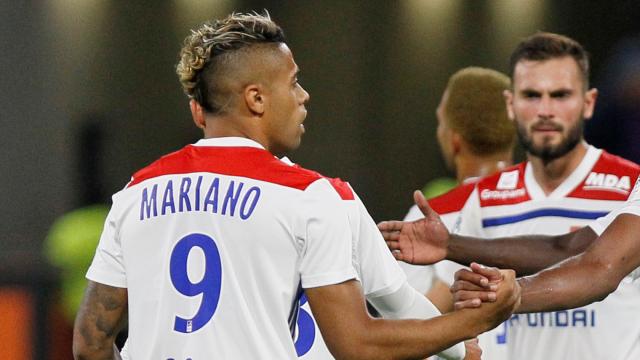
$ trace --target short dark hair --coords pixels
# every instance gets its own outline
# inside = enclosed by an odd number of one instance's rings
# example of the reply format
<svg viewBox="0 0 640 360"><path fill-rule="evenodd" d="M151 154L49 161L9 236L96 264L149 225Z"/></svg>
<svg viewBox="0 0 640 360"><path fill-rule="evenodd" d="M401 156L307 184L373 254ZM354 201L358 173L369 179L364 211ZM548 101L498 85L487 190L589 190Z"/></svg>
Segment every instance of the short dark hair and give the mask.
<svg viewBox="0 0 640 360"><path fill-rule="evenodd" d="M513 80L514 71L517 63L523 60L540 61L570 56L575 60L581 72L585 88L589 87L589 54L580 43L566 36L558 34L546 32L538 32L520 42L511 55L510 60L510 75Z"/></svg>
<svg viewBox="0 0 640 360"><path fill-rule="evenodd" d="M228 97L220 83L220 78L234 61L233 55L254 45L285 43L285 37L282 29L274 22L270 18L269 14L265 10L265 14L251 13L244 14L234 13L221 20L208 21L197 28L191 30L191 34L185 39L180 54L180 59L176 67L176 71L185 93L190 98L196 100L208 113L218 113L222 110Z"/></svg>

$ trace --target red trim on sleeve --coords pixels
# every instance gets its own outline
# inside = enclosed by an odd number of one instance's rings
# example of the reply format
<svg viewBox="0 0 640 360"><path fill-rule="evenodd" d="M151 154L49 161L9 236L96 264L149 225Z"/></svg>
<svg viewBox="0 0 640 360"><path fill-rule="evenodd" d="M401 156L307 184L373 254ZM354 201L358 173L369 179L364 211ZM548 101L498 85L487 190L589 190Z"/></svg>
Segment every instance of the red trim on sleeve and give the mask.
<svg viewBox="0 0 640 360"><path fill-rule="evenodd" d="M462 184L443 194L429 200L428 202L432 209L441 215L460 211L475 188L475 183Z"/></svg>
<svg viewBox="0 0 640 360"><path fill-rule="evenodd" d="M355 196L352 189L347 182L344 181L339 178L330 178L312 170L305 169L298 165L299 164L294 164L293 167L300 169L304 171L312 173L319 177L321 177L329 181L332 186L340 196L342 200L354 200Z"/></svg>

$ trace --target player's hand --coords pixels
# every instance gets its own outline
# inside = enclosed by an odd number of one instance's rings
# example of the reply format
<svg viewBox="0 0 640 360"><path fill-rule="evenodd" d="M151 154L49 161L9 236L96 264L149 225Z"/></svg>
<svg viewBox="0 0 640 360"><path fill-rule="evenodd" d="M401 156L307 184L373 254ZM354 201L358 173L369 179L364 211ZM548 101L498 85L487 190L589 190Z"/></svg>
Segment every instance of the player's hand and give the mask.
<svg viewBox="0 0 640 360"><path fill-rule="evenodd" d="M503 276L499 269L491 267L486 267L476 263L471 263L471 270L466 269L462 269L456 272L455 277L455 281L451 288L454 300L454 309L457 310L465 308L475 308L480 306L482 302L494 302L497 297L497 291L499 283L503 280Z"/></svg>
<svg viewBox="0 0 640 360"><path fill-rule="evenodd" d="M382 233L387 244L396 259L412 264L423 265L428 265L443 260L446 256L449 237L449 233L437 213L430 208L423 194L419 191L414 191L414 199L416 204L425 216L424 218L411 222L395 221L384 221L378 224L378 228Z"/></svg>
<svg viewBox="0 0 640 360"><path fill-rule="evenodd" d="M479 308L474 310L479 312L477 320L481 322L481 326L487 331L494 328L504 321L507 320L520 304L520 287L516 280L515 272L512 270L499 270L502 275L502 280L497 284L498 288L496 292L496 300L493 302L483 302Z"/></svg>
<svg viewBox="0 0 640 360"><path fill-rule="evenodd" d="M477 337L473 339L464 342L465 348L465 355L464 360L481 360L481 356L482 352L481 348L479 346Z"/></svg>

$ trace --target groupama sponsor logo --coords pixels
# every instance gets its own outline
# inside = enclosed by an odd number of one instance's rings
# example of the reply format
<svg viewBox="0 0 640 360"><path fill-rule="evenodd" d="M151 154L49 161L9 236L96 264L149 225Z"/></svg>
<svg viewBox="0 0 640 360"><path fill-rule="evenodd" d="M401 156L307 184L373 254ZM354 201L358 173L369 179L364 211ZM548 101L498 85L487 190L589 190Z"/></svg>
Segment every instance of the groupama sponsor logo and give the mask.
<svg viewBox="0 0 640 360"><path fill-rule="evenodd" d="M521 197L526 195L526 191L523 187L518 189L508 190L493 190L485 189L480 192L480 196L482 200L498 200L511 199Z"/></svg>

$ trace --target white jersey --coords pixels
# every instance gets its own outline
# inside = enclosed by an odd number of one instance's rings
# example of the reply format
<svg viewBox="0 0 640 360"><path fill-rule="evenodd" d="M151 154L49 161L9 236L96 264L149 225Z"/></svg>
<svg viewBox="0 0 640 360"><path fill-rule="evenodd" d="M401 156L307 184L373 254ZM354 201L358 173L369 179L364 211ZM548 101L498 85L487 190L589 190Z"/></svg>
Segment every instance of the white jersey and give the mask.
<svg viewBox="0 0 640 360"><path fill-rule="evenodd" d="M589 226L599 237L615 219L618 215L625 214L629 214L637 216L640 216L640 176L636 182L634 187L627 201L624 206L617 209L589 224ZM640 266L627 276L632 278L634 281L640 278Z"/></svg>
<svg viewBox="0 0 640 360"><path fill-rule="evenodd" d="M128 289L129 324L128 356L132 359L293 359L297 357L294 341L301 289L340 283L356 277L353 262L352 227L345 202L356 203L349 185L282 162L251 140L240 138L205 139L162 158L135 174L127 187L113 196L113 205L87 278L95 282Z"/></svg>
<svg viewBox="0 0 640 360"><path fill-rule="evenodd" d="M460 211L473 190L475 185L477 178L473 178L473 180L460 185L445 193L432 199L428 200L430 207L439 214L441 220L448 230L452 231L459 216ZM412 265L404 262L399 262L402 269L407 275L407 279L410 285L423 294L427 292L431 287L433 282L436 278L448 284L453 283L453 277L448 275L452 272L448 269L457 269L461 267L458 264L445 260L431 266ZM402 221L414 221L423 218L424 216L417 206L413 205Z"/></svg>
<svg viewBox="0 0 640 360"><path fill-rule="evenodd" d="M573 173L549 195L545 194L533 176L531 165L525 162L480 181L461 213L458 232L462 234L489 238L530 234L563 234L587 225L594 220L621 206L629 195L632 182L638 177L639 167L630 162L589 146L586 155ZM620 285L618 289L603 301L573 310L515 315L508 321L506 342L510 359L640 359L640 286L627 277Z"/></svg>
<svg viewBox="0 0 640 360"><path fill-rule="evenodd" d="M391 254L377 226L360 200L354 192L355 201L342 203L347 209L352 232L353 252L354 257L353 262L365 296L373 302L377 298L396 293L407 281L406 277L398 263ZM301 308L295 340L296 349L300 359L311 360L320 360L333 359L322 337L305 296L300 299ZM429 318L440 314L432 304L432 311L426 311L423 307L418 311L403 312L401 316L395 308L392 318ZM453 348L446 350L448 359L464 358L464 346L459 343L457 349ZM413 301L405 297L401 298L408 300L402 304L398 304L401 309L414 308ZM423 296L420 301L428 302ZM414 300L417 304L420 299Z"/></svg>
<svg viewBox="0 0 640 360"><path fill-rule="evenodd" d="M402 269L406 273L409 284L421 293L425 294L432 287L433 281L437 279L449 285L453 284L455 271L465 267L452 261L444 260L430 266L420 266L399 262ZM429 200L430 207L439 214L441 220L449 231L453 232L460 215L461 210L471 195L479 178L473 178L446 193ZM482 350L484 359L503 360L507 358L507 351L505 343L505 324L482 334L478 337L480 346ZM412 221L425 217L415 204L405 216L404 221Z"/></svg>
<svg viewBox="0 0 640 360"><path fill-rule="evenodd" d="M375 223L360 200L356 195L355 201L342 203L347 207L353 237L354 251L354 264L364 292L367 297L378 297L393 293L401 287L406 281L406 277L391 254ZM301 300L301 312L298 321L298 330L296 334L296 349L300 358L308 360L316 360L333 359L323 340L305 296Z"/></svg>

